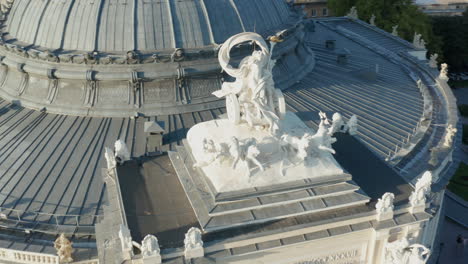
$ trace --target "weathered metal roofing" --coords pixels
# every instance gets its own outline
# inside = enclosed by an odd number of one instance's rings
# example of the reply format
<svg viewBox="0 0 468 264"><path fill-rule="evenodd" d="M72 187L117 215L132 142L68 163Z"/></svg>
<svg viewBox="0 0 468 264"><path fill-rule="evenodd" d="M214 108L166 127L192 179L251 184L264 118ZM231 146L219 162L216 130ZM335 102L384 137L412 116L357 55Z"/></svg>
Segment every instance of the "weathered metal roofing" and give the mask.
<svg viewBox="0 0 468 264"><path fill-rule="evenodd" d="M230 36L243 31L252 31L264 33L288 22L291 12L285 1L279 0L119 0L53 0L47 1L25 0L15 0L6 24L6 29L13 38L26 43L51 49L79 50L88 51L113 52L135 50L160 50L178 48L196 48L224 42Z"/></svg>
<svg viewBox="0 0 468 264"><path fill-rule="evenodd" d="M171 149L181 141L190 127L199 122L216 118L223 113L221 109L147 118L130 119L126 118L89 118L48 114L14 106L4 101L0 105L2 113L0 117L0 167L1 173L0 206L28 212L38 212L61 215L62 223L72 224L77 221L72 215L98 215L102 213L101 206L105 198L105 188L102 181L100 168L104 167L103 154L104 146L112 146L116 139L121 138L126 141L133 156L137 157L145 153L145 143L144 122L150 120L164 121L166 133L164 139L166 149ZM295 112L311 126L316 126L317 111L341 112L346 120L355 113L359 116L360 127L358 136L359 140L376 153L381 159L414 129L422 113L422 99L415 83L400 67L369 49L351 41L336 33L332 36L337 40L337 46L346 46L352 53L349 63L345 65L337 64L335 52L325 49L323 35L328 30L318 24L316 33L308 32L308 46L316 53L317 65L314 71L301 81L284 92L290 110ZM375 81L365 80L355 74L358 70L374 66L379 63L381 73ZM26 220L52 221L50 216L38 216L31 213L25 213L21 216ZM96 219L92 217L79 217L78 222L82 225L93 225Z"/></svg>
<svg viewBox="0 0 468 264"><path fill-rule="evenodd" d="M103 183L100 168L105 166L103 152L105 146L112 146L116 139L121 138L126 141L134 158L145 153L144 121L165 121L164 149L172 149L181 142L189 128L197 123L219 117L224 110L218 109L179 114L135 118L119 118L77 117L38 112L2 101L0 107L0 205L11 220L19 215L22 222L58 223L72 225L91 226L97 221L95 215L102 214L102 206L106 201L106 189ZM316 56L316 69L284 92L289 109L297 113L308 125L314 127L318 124L317 111L341 112L346 120L353 114L359 115L359 132L356 138L370 149L381 160L415 128L422 113L423 102L414 80L403 65L384 56L376 50L327 27L337 27L336 20L325 20L316 24L316 32L308 32L304 40ZM361 24L343 18L339 25L372 41L374 34L380 36L379 46L395 53L408 50L409 46L377 31L373 31ZM335 39L337 48L346 47L351 53L348 64L337 64L335 51L324 48L327 38ZM363 79L358 73L363 69L368 69L379 65L379 73L375 80ZM301 61L291 62L292 66L301 67ZM375 195L379 195L382 190L378 190Z"/></svg>

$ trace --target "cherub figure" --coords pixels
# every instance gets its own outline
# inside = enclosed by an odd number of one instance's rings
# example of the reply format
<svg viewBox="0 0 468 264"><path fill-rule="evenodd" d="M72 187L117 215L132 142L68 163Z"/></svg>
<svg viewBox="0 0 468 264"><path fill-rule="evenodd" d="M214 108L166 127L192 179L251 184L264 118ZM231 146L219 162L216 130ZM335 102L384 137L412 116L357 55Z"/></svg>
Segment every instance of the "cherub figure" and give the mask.
<svg viewBox="0 0 468 264"><path fill-rule="evenodd" d="M250 178L251 174L251 170L249 162L253 163L262 171L264 171L264 166L259 162L257 158L260 153L259 149L258 149L256 140L253 138L248 139L245 143L240 143L236 137L231 137L231 143L229 146L229 151L233 160L232 168L235 169L239 161L245 162L247 169L247 173Z"/></svg>
<svg viewBox="0 0 468 264"><path fill-rule="evenodd" d="M222 143L218 145L214 143L215 142L211 139L204 138L203 141L203 151L205 155L206 159L207 160L197 162L194 166L195 167L204 167L209 165L214 162L216 162L221 163L225 161L230 157L229 153L229 149L227 145Z"/></svg>

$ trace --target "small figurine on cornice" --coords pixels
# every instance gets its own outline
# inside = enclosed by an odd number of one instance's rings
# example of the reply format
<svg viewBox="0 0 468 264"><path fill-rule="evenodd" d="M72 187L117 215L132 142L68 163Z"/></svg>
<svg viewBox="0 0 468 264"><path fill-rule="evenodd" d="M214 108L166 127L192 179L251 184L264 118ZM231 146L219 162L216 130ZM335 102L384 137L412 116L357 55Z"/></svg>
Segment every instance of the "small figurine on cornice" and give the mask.
<svg viewBox="0 0 468 264"><path fill-rule="evenodd" d="M422 40L422 35L415 32L413 40L413 45L415 48L422 49L426 49L426 43L423 38Z"/></svg>
<svg viewBox="0 0 468 264"><path fill-rule="evenodd" d="M185 59L185 55L184 50L179 48L180 49L177 49L173 52L171 56L171 60L174 62L179 62L184 60Z"/></svg>
<svg viewBox="0 0 468 264"><path fill-rule="evenodd" d="M453 143L453 139L457 132L457 128L455 128L450 124L449 124L446 129L446 134L444 138L444 141L443 146L447 148L449 148L451 147Z"/></svg>
<svg viewBox="0 0 468 264"><path fill-rule="evenodd" d="M438 54L436 53L432 54L430 57L429 66L432 68L437 68L437 64Z"/></svg>
<svg viewBox="0 0 468 264"><path fill-rule="evenodd" d="M128 51L126 55L126 60L127 64L138 64L140 61L138 54L134 51Z"/></svg>
<svg viewBox="0 0 468 264"><path fill-rule="evenodd" d="M392 27L392 33L390 33L394 36L398 37L398 27L400 26L396 25Z"/></svg>
<svg viewBox="0 0 468 264"><path fill-rule="evenodd" d="M115 152L115 157L117 161L119 164L123 164L126 160L127 161L131 159L131 156L127 146L123 140L120 139L115 142L114 150Z"/></svg>
<svg viewBox="0 0 468 264"><path fill-rule="evenodd" d="M430 171L426 171L422 176L422 177L418 179L415 185L414 190L410 196L409 198L410 204L413 208L420 206L424 207L424 206L426 202L426 196L430 194L431 189L432 179L432 174Z"/></svg>
<svg viewBox="0 0 468 264"><path fill-rule="evenodd" d="M161 263L160 247L158 241L158 239L153 235L146 235L143 240L141 246L141 253L143 257L143 263L146 264L146 263L157 264Z"/></svg>
<svg viewBox="0 0 468 264"><path fill-rule="evenodd" d="M348 121L344 127L343 132L346 133L346 132L353 136L356 135L357 135L358 129L358 119L356 115L353 115Z"/></svg>
<svg viewBox="0 0 468 264"><path fill-rule="evenodd" d="M185 258L188 259L203 257L204 255L204 251L201 231L197 228L193 227L189 229L185 235L184 243L185 247Z"/></svg>
<svg viewBox="0 0 468 264"><path fill-rule="evenodd" d="M345 123L340 113L334 113L332 116L332 124L330 127L328 132L330 136L332 136L337 132L343 132L344 127Z"/></svg>
<svg viewBox="0 0 468 264"><path fill-rule="evenodd" d="M72 253L73 253L72 242L71 242L66 238L64 234L62 234L55 240L54 245L54 247L57 251L57 255L59 258L59 262L62 263L68 263L73 262Z"/></svg>
<svg viewBox="0 0 468 264"><path fill-rule="evenodd" d="M393 193L386 192L380 199L379 198L376 205L377 217L378 220L385 220L393 217L393 211L394 207L393 202L395 197Z"/></svg>
<svg viewBox="0 0 468 264"><path fill-rule="evenodd" d="M442 62L440 71L439 75L439 79L444 81L448 81L449 77L448 79L448 65L445 63L443 63Z"/></svg>
<svg viewBox="0 0 468 264"><path fill-rule="evenodd" d="M351 7L351 8L349 12L346 16L347 17L353 19L359 19L358 16L358 12L356 7L355 6Z"/></svg>
<svg viewBox="0 0 468 264"><path fill-rule="evenodd" d="M376 26L375 21L376 17L373 13L369 21L370 25L375 26Z"/></svg>

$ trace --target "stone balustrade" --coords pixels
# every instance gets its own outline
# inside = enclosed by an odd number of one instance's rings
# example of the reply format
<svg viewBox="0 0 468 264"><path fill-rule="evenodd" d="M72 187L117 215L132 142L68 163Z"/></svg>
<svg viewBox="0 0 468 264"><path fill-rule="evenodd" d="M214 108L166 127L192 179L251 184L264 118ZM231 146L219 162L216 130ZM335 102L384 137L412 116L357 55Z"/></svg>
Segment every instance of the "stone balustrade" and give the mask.
<svg viewBox="0 0 468 264"><path fill-rule="evenodd" d="M0 249L0 260L5 260L12 261L18 263L22 263L43 264L41 263L48 264L57 264L59 263L59 259L58 257L54 255L37 253L25 251L20 251L9 249L2 249L4 248Z"/></svg>

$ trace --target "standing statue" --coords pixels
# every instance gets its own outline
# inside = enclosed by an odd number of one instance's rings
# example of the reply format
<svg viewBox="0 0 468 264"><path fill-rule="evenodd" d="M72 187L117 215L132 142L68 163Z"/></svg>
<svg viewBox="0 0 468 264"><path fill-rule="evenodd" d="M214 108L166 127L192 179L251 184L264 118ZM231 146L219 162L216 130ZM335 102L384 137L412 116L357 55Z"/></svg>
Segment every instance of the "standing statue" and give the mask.
<svg viewBox="0 0 468 264"><path fill-rule="evenodd" d="M184 243L185 247L185 258L188 259L196 258L205 256L204 255L204 251L201 231L197 228L193 227L189 229L185 235Z"/></svg>
<svg viewBox="0 0 468 264"><path fill-rule="evenodd" d="M418 179L415 185L414 190L412 193L409 198L411 206L413 207L418 206L425 205L426 201L426 196L430 193L432 181L432 174L430 171L426 171L422 176L420 179Z"/></svg>
<svg viewBox="0 0 468 264"><path fill-rule="evenodd" d="M398 27L400 26L396 25L392 27L392 35L398 37Z"/></svg>
<svg viewBox="0 0 468 264"><path fill-rule="evenodd" d="M457 131L456 127L455 129L451 124L449 124L446 129L446 134L444 140L443 146L449 148L451 147L453 143L453 139Z"/></svg>
<svg viewBox="0 0 468 264"><path fill-rule="evenodd" d="M130 160L131 158L130 153L127 146L123 140L120 139L115 142L114 150L115 152L115 157L118 163L121 164L122 164L126 161Z"/></svg>
<svg viewBox="0 0 468 264"><path fill-rule="evenodd" d="M63 233L55 240L54 244L54 248L57 250L57 254L59 258L59 262L62 263L68 263L73 261L72 255L73 251L72 245L73 243L68 240Z"/></svg>
<svg viewBox="0 0 468 264"><path fill-rule="evenodd" d="M439 77L440 80L447 81L449 79L448 76L448 65L446 63L442 63L441 66Z"/></svg>
<svg viewBox="0 0 468 264"><path fill-rule="evenodd" d="M352 7L351 8L349 12L346 16L346 17L354 19L358 19L358 12L356 7L354 6Z"/></svg>
<svg viewBox="0 0 468 264"><path fill-rule="evenodd" d="M379 221L382 220L389 219L387 218L393 217L393 211L394 207L393 202L395 197L393 193L388 192L383 195L381 199L378 199L378 201L376 205L377 217Z"/></svg>
<svg viewBox="0 0 468 264"><path fill-rule="evenodd" d="M228 119L236 125L242 121L247 123L251 128L264 128L274 135L279 128L279 120L283 118L286 110L284 98L281 91L275 88L272 72L275 62L272 58L273 49L277 42L282 42L279 37L270 37L271 49L269 49L266 43L261 36L255 33L245 32L231 37L221 46L218 57L220 65L225 72L231 76L237 79L233 82L223 82L222 89L212 93L219 98L225 97ZM253 51L252 55L245 57L240 63L237 69L233 67L229 64L230 58L230 51L237 45L246 42L253 42L261 49Z"/></svg>
<svg viewBox="0 0 468 264"><path fill-rule="evenodd" d="M160 247L158 241L158 239L153 235L146 235L143 240L142 242L141 249L141 253L143 257L143 263L146 264L146 263L150 264L156 264L161 263Z"/></svg>
<svg viewBox="0 0 468 264"><path fill-rule="evenodd" d="M429 66L432 68L437 68L437 64L438 54L436 53L432 54L430 57Z"/></svg>
<svg viewBox="0 0 468 264"><path fill-rule="evenodd" d="M373 13L372 15L369 22L371 24L369 25L376 26L375 21L376 17Z"/></svg>

